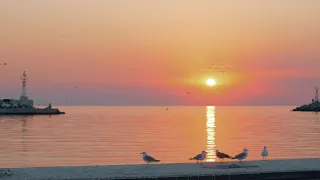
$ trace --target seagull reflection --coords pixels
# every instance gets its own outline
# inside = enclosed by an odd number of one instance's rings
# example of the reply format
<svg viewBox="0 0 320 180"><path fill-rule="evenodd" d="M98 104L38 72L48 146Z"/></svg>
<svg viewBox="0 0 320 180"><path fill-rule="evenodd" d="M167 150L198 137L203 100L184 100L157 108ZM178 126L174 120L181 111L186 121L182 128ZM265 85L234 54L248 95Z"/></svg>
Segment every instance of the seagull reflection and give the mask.
<svg viewBox="0 0 320 180"><path fill-rule="evenodd" d="M207 162L214 162L216 159L216 155L214 149L216 145L215 144L215 108L214 106L207 106L206 109L206 116L207 120L206 124L207 130L207 149L206 151L208 152L207 157Z"/></svg>

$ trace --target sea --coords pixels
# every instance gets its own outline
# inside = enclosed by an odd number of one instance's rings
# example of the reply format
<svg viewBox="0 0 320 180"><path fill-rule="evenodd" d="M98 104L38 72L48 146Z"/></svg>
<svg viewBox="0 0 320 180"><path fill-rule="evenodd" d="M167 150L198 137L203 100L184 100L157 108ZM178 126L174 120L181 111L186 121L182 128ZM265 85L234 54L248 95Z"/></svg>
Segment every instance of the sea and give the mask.
<svg viewBox="0 0 320 180"><path fill-rule="evenodd" d="M172 106L167 107L155 106L140 107L136 106L93 106L87 107L83 106L75 107L57 107L66 113L65 115L15 116L0 116L0 167L28 167L61 166L105 165L128 164L143 164L140 153L145 152L157 159L161 160L160 163L191 163L189 159L204 150L208 152L207 162L219 161L214 153L217 149L232 156L242 152L244 147L250 151L247 160L261 160L261 151L265 145L269 152L269 159L312 158L320 158L320 114L309 112L295 112L289 111L295 107L285 106Z"/></svg>

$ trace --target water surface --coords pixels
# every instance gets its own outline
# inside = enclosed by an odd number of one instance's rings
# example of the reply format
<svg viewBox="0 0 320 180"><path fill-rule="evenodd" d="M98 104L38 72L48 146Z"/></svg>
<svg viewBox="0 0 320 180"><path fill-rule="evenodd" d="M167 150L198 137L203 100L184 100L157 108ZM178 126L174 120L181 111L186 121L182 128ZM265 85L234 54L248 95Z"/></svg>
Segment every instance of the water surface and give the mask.
<svg viewBox="0 0 320 180"><path fill-rule="evenodd" d="M140 152L145 151L156 158L160 159L161 163L190 162L188 159L203 150L207 151L209 156L207 161L216 161L215 152L216 148L231 155L241 152L244 147L249 150L248 160L261 159L260 154L263 146L267 145L270 155L269 159L300 158L320 157L320 119L318 114L306 112L289 112L294 107L266 107L260 106L250 107L244 106L230 107L211 106L203 107L192 107L169 107L167 111L165 107L59 107L60 110L65 111L66 115L40 116L0 116L0 167L53 166L79 165L118 164L138 164L142 163Z"/></svg>

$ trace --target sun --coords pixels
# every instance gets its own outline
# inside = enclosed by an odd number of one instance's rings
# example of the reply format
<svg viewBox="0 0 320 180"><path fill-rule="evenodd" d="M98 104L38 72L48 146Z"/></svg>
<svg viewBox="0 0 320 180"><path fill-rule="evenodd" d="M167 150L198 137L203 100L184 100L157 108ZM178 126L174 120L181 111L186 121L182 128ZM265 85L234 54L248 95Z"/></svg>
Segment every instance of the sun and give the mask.
<svg viewBox="0 0 320 180"><path fill-rule="evenodd" d="M213 79L209 78L208 80L207 78L206 85L207 85L211 87L216 85L216 81Z"/></svg>

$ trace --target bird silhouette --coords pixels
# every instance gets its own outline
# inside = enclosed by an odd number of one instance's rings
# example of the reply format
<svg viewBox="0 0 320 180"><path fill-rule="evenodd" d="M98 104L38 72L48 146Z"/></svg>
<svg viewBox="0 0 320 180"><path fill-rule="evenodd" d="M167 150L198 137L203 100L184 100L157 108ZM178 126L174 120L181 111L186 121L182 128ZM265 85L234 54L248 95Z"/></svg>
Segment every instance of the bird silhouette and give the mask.
<svg viewBox="0 0 320 180"><path fill-rule="evenodd" d="M232 159L232 157L224 153L220 152L218 151L220 150L216 150L216 155L221 161L222 163L224 159L225 158Z"/></svg>
<svg viewBox="0 0 320 180"><path fill-rule="evenodd" d="M148 153L145 152L143 152L139 154L142 154L142 157L143 161L147 162L147 164L154 162L160 162L160 160L158 160L146 154Z"/></svg>
<svg viewBox="0 0 320 180"><path fill-rule="evenodd" d="M188 159L191 160L196 160L197 161L197 165L199 160L200 160L202 164L202 161L206 159L206 156L207 152L206 151L202 151L201 153L197 155L192 158Z"/></svg>
<svg viewBox="0 0 320 180"><path fill-rule="evenodd" d="M242 161L242 160L246 159L248 155L248 150L245 148L244 148L242 153L239 154L233 157L232 159L236 159L240 161L241 163Z"/></svg>
<svg viewBox="0 0 320 180"><path fill-rule="evenodd" d="M263 160L267 160L266 159L268 155L268 152L266 147L265 145L262 152L261 153L262 158L263 156Z"/></svg>

